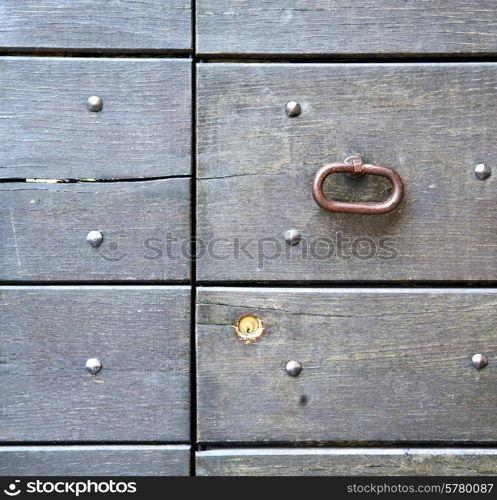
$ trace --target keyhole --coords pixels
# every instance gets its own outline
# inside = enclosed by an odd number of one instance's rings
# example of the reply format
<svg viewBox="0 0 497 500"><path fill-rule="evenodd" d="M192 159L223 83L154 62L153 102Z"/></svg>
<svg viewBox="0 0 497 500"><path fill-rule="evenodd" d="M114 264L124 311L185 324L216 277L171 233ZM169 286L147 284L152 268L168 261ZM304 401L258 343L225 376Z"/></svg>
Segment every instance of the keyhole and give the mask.
<svg viewBox="0 0 497 500"><path fill-rule="evenodd" d="M242 339L247 340L251 340L255 339L259 337L263 334L264 330L264 326L262 320L252 315L247 315L240 318L237 323L235 327L237 335Z"/></svg>

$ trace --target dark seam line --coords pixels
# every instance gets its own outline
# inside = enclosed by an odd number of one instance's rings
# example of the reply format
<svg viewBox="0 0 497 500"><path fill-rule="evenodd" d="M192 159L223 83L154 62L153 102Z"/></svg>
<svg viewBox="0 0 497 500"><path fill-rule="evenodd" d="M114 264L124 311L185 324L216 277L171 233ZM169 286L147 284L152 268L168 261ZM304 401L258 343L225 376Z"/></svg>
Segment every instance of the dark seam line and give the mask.
<svg viewBox="0 0 497 500"><path fill-rule="evenodd" d="M443 63L466 62L470 63L481 62L497 62L497 54L477 54L473 55L463 54L357 54L350 55L336 54L302 54L297 56L281 54L237 54L221 53L219 54L196 54L194 58L196 61L206 63L265 63L285 64L315 63L319 64L328 63L432 63Z"/></svg>
<svg viewBox="0 0 497 500"><path fill-rule="evenodd" d="M0 441L0 452L2 447L16 447L39 446L104 446L133 445L139 445L148 446L158 445L165 446L163 445L180 446L188 446L188 441L153 441L155 440L145 441L141 440L135 441L110 441L106 440L84 441L69 441L63 440L61 441Z"/></svg>
<svg viewBox="0 0 497 500"><path fill-rule="evenodd" d="M223 449L244 449L251 448L256 449L279 448L285 449L306 448L311 448L314 450L325 449L328 447L348 449L359 448L390 448L394 449L418 447L427 449L436 448L496 448L497 441L487 442L481 442L475 441L471 442L445 441L427 440L425 441L366 441L362 442L354 441L319 441L297 442L285 441L263 442L265 443L257 442L252 443L247 441L227 442L200 442L198 451L203 451Z"/></svg>
<svg viewBox="0 0 497 500"><path fill-rule="evenodd" d="M450 282L438 281L425 282L421 281L408 283L404 281L394 282L376 281L360 282L320 282L312 281L282 282L276 281L272 282L222 281L211 282L190 280L107 280L101 278L93 280L29 280L22 281L10 280L0 280L0 286L14 286L18 287L41 286L57 286L61 285L76 286L119 286L123 285L136 286L162 286L166 287L190 285L199 288L251 288L257 287L262 289L277 288L300 288L304 287L309 289L316 288L355 288L360 289L366 287L373 289L383 289L387 290L392 288L413 289L422 289L445 288L449 289L464 288L470 290L475 288L492 289L497 288L497 281L491 282Z"/></svg>
<svg viewBox="0 0 497 500"><path fill-rule="evenodd" d="M291 281L204 281L200 280L196 282L196 287L228 287L251 288L255 287L270 288L293 288L297 287L314 288L362 288L366 286L370 288L423 288L430 289L435 287L438 288L493 288L497 286L497 280L491 281L422 281L383 281L379 280L367 281L316 281L311 280L307 281L303 280Z"/></svg>
<svg viewBox="0 0 497 500"><path fill-rule="evenodd" d="M182 51L178 49L169 51L160 49L155 50L147 48L145 52L138 49L73 49L41 49L37 50L33 49L15 48L13 49L0 49L0 57L22 57L51 58L55 57L78 58L93 58L97 59L102 58L148 58L159 59L163 58L168 59L192 59L192 54L189 49Z"/></svg>
<svg viewBox="0 0 497 500"><path fill-rule="evenodd" d="M190 201L191 213L191 310L190 317L191 321L190 338L190 418L191 430L190 476L196 476L196 459L195 455L197 436L197 395L196 372L196 213L197 209L196 204L196 127L197 123L196 116L196 56L195 52L196 48L196 0L191 0L191 12L192 16L191 27L192 47L193 51L191 75L191 174L192 172Z"/></svg>
<svg viewBox="0 0 497 500"><path fill-rule="evenodd" d="M220 441L212 442L199 442L197 451L203 451L220 449L255 448L259 449L274 448L304 448L311 447L318 450L321 448L330 447L349 449L356 447L378 447L401 448L411 447L442 448L493 448L497 446L497 441L489 441L481 442L477 440L473 441L439 441L435 440L417 441L395 441L390 441L299 441L295 442L289 441L256 442L242 441L224 442ZM68 440L58 441L0 441L0 447L17 447L40 446L117 446L121 445L152 446L162 446L166 445L175 446L189 446L189 441L155 440L129 440L111 441L107 440L83 441L72 441Z"/></svg>
<svg viewBox="0 0 497 500"><path fill-rule="evenodd" d="M0 280L0 286L25 287L35 287L65 286L96 287L121 286L126 285L131 287L136 286L164 287L185 286L191 285L191 280L106 280L100 279L95 281L89 280L48 280L44 281L38 280L27 280L22 282L10 280Z"/></svg>
<svg viewBox="0 0 497 500"><path fill-rule="evenodd" d="M68 178L52 179L57 181L58 182L47 182L51 179L35 177L36 181L34 183L31 179L23 178L8 178L0 179L0 183L16 183L39 184L50 184L54 185L59 184L67 184L84 183L88 184L111 183L140 182L146 182L173 179L190 178L191 174L186 174L182 175L161 176L155 177L131 178L100 179Z"/></svg>
<svg viewBox="0 0 497 500"><path fill-rule="evenodd" d="M20 49L11 50L5 49L0 51L0 57L18 57L51 58L58 57L62 58L115 59L130 59L134 58L145 59L189 59L196 63L245 63L249 64L258 63L289 64L358 63L442 63L471 63L480 62L493 63L497 62L497 54L476 54L472 55L455 53L451 54L356 54L352 55L334 54L303 54L299 55L271 54L232 54L228 53L210 54L199 54L188 51L183 52L173 51L169 52L161 50L157 51L142 52L138 49L121 50L104 49L93 52L89 50L71 51L55 49L50 49L37 51Z"/></svg>

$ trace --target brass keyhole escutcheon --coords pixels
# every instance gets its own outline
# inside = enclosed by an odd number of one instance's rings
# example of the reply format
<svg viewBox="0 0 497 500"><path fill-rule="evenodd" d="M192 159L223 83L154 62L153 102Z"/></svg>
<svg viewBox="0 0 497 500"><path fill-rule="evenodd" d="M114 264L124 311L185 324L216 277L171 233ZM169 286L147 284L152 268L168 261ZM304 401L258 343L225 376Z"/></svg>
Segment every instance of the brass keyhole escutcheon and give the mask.
<svg viewBox="0 0 497 500"><path fill-rule="evenodd" d="M235 327L236 332L239 337L244 340L252 340L256 339L262 335L264 331L264 326L262 320L252 315L245 315L239 319Z"/></svg>

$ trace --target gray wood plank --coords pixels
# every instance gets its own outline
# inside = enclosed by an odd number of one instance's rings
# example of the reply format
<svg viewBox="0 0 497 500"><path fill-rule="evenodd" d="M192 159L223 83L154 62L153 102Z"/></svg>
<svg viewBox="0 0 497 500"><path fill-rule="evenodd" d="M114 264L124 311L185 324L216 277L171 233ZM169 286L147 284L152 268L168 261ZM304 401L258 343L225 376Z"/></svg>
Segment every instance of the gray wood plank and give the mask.
<svg viewBox="0 0 497 500"><path fill-rule="evenodd" d="M0 475L7 476L139 476L189 476L190 446L178 445L111 445L57 446L0 446Z"/></svg>
<svg viewBox="0 0 497 500"><path fill-rule="evenodd" d="M196 453L197 475L204 476L420 476L490 476L497 475L497 450L493 448L300 448L290 449L280 448L252 449L219 449Z"/></svg>
<svg viewBox="0 0 497 500"><path fill-rule="evenodd" d="M197 275L200 280L282 281L305 280L325 281L492 280L497 279L497 219L494 215L497 186L495 158L497 64L206 64L198 66L198 128L197 132L198 164L198 238L211 249L200 255ZM312 200L311 187L315 173L325 162L342 161L352 153L361 154L366 162L389 166L398 172L406 185L403 202L393 213L382 215L337 214L323 210ZM336 174L324 185L329 197L345 200L381 200L387 196L388 183L368 176L352 181ZM474 166L483 162L494 169L494 174L483 182L475 177ZM285 243L284 232L293 227L302 233L302 243L292 247ZM286 101L294 99L302 105L302 114L289 119L285 112Z"/></svg>
<svg viewBox="0 0 497 500"><path fill-rule="evenodd" d="M0 328L2 399L0 414L0 442L101 441L114 442L157 441L177 443L189 441L190 390L189 385L189 329L190 289L186 287L120 287L116 286L76 287L4 287L0 288L0 313L2 320ZM88 373L85 367L86 360L97 357L104 368L95 376Z"/></svg>
<svg viewBox="0 0 497 500"><path fill-rule="evenodd" d="M333 55L432 54L482 54L495 53L497 48L497 14L493 0L459 0L451 2L440 0L417 0L406 2L402 0L237 0L196 0L197 52L201 54L291 54L296 55L327 54Z"/></svg>
<svg viewBox="0 0 497 500"><path fill-rule="evenodd" d="M191 61L184 59L139 59L2 57L0 61L0 86L2 93L0 104L0 178L85 178L108 179L156 177L175 175L189 175L191 171ZM95 94L103 100L103 108L99 113L87 110L87 99Z"/></svg>
<svg viewBox="0 0 497 500"><path fill-rule="evenodd" d="M260 288L213 288L199 288L197 302L197 380L198 440L204 442L495 442L497 423L497 342L495 336L497 321L497 293L491 289L450 289ZM238 339L233 326L244 314L253 314L265 322L265 335L251 343ZM285 367L288 360L298 360L303 366L301 374L295 378L286 374ZM488 366L479 371L472 366L471 357L480 352L489 358Z"/></svg>
<svg viewBox="0 0 497 500"><path fill-rule="evenodd" d="M116 2L105 0L75 0L68 2L57 0L42 0L35 3L28 0L18 0L14 2L2 2L0 9L0 48L37 49L77 49L84 50L107 49L118 49L189 50L191 46L191 0L148 0L144 2L136 0L125 0Z"/></svg>
<svg viewBox="0 0 497 500"><path fill-rule="evenodd" d="M0 259L2 263L0 279L11 281L63 281L147 280L184 281L190 278L190 260L188 252L181 252L182 244L188 248L190 233L190 178L173 178L165 180L132 182L47 184L43 183L0 183ZM100 231L105 239L99 247L91 247L86 240L87 233L93 230Z"/></svg>

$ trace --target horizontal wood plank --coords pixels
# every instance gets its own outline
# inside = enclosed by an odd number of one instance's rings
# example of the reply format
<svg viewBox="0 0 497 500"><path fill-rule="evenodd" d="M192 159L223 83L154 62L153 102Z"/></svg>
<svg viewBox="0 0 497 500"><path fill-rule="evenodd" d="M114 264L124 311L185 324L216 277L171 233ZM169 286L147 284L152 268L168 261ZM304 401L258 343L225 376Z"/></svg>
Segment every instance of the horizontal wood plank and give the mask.
<svg viewBox="0 0 497 500"><path fill-rule="evenodd" d="M489 476L497 475L497 450L493 448L298 448L291 449L279 448L249 449L219 449L200 452L196 453L197 474L201 476L476 476L480 475Z"/></svg>
<svg viewBox="0 0 497 500"><path fill-rule="evenodd" d="M197 302L197 384L198 438L200 442L314 442L318 443L363 442L496 442L497 398L494 388L497 382L497 342L494 335L497 318L497 292L491 289L456 289L254 288L212 288L199 288ZM244 341L236 335L234 326L240 317L248 313L263 320L266 332L254 342ZM293 377L286 373L285 366L290 359L302 363L301 375ZM479 371L472 366L472 356L477 353L488 356L488 366Z"/></svg>
<svg viewBox="0 0 497 500"><path fill-rule="evenodd" d="M198 65L197 176L198 238L211 250L199 255L198 279L204 281L421 281L497 280L497 218L494 213L497 188L494 139L497 133L494 115L497 81L497 64L232 64ZM322 210L312 198L312 182L317 170L325 163L344 160L350 154L360 154L367 163L389 166L400 174L406 190L400 207L386 215L339 214ZM326 195L338 200L377 201L386 198L389 184L371 176L351 180L337 173L325 182ZM494 174L483 181L474 176L474 167L482 162L494 169ZM284 232L293 228L301 233L302 243L291 247L285 242ZM301 103L301 116L288 118L284 105L292 99Z"/></svg>
<svg viewBox="0 0 497 500"><path fill-rule="evenodd" d="M144 178L191 174L191 61L184 59L146 59L120 58L2 57L0 61L0 86L2 94L0 101L0 178L99 179ZM87 99L92 96L99 96L104 104L100 113L87 110Z"/></svg>
<svg viewBox="0 0 497 500"><path fill-rule="evenodd" d="M6 446L0 447L0 475L7 476L152 476L189 476L189 467L190 453L189 446L179 445L110 445L54 446Z"/></svg>
<svg viewBox="0 0 497 500"><path fill-rule="evenodd" d="M137 0L112 1L106 0L76 0L68 2L57 0L41 0L34 3L29 0L17 0L13 2L4 2L0 8L0 48L31 49L91 50L102 49L178 50L185 51L191 49L191 0L149 0L145 2Z"/></svg>
<svg viewBox="0 0 497 500"><path fill-rule="evenodd" d="M154 181L100 183L88 182L54 184L40 183L0 183L0 259L2 263L0 279L10 281L72 281L140 280L185 281L190 277L190 255L181 249L183 244L189 249L190 225L190 178L173 178ZM99 247L91 247L86 240L89 231L101 231L104 239Z"/></svg>
<svg viewBox="0 0 497 500"><path fill-rule="evenodd" d="M493 0L458 0L450 2L439 0L415 0L407 2L402 0L239 0L196 0L197 53L203 54L345 55L484 54L497 53L497 15Z"/></svg>
<svg viewBox="0 0 497 500"><path fill-rule="evenodd" d="M2 403L0 423L0 441L7 442L132 442L157 441L178 443L189 441L190 400L189 373L190 287L130 287L106 286L84 287L4 287L0 288L0 314L2 321L0 328L0 375L2 382ZM104 368L96 375L91 375L84 366L89 358L99 358Z"/></svg>

